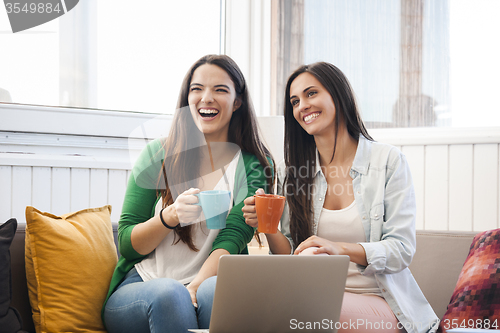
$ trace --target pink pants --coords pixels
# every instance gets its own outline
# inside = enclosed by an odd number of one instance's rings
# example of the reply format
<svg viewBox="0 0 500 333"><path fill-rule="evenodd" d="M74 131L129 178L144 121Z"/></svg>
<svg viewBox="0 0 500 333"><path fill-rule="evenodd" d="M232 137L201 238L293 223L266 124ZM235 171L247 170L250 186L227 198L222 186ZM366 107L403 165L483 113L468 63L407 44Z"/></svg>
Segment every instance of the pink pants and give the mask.
<svg viewBox="0 0 500 333"><path fill-rule="evenodd" d="M398 328L398 321L394 314L387 303L384 298L378 296L357 294L345 292L339 321L340 323L338 332L348 333L349 332L359 332L382 333L392 332L397 333L406 331Z"/></svg>

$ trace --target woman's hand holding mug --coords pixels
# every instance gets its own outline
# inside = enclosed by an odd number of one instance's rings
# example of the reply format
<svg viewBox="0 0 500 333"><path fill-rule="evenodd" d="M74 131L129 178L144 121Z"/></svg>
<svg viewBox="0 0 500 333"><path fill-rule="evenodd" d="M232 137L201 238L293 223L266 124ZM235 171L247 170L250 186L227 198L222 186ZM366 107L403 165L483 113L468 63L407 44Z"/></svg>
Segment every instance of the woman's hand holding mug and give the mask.
<svg viewBox="0 0 500 333"><path fill-rule="evenodd" d="M254 228L258 228L258 223L256 210L255 205L255 196L250 196L244 200L244 207L242 208L243 216L245 219L246 224ZM255 194L258 195L265 194L265 193L263 189L259 188L256 192Z"/></svg>
<svg viewBox="0 0 500 333"><path fill-rule="evenodd" d="M200 190L196 188L191 188L179 195L173 204L180 224L185 225L190 223L197 219L200 215L202 210L200 206L196 205L198 198L192 194L200 193Z"/></svg>

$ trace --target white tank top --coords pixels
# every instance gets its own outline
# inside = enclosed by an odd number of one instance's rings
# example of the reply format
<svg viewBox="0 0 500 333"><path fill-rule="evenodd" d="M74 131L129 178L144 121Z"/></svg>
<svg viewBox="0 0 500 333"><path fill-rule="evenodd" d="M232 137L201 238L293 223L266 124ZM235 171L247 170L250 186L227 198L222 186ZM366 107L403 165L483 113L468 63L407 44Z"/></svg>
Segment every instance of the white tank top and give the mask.
<svg viewBox="0 0 500 333"><path fill-rule="evenodd" d="M366 242L366 238L361 219L355 201L350 205L342 210L330 210L323 208L320 216L318 225L317 236L323 238L336 242L346 242L351 243ZM360 273L355 263L350 261L345 291L360 294L374 294L382 296L374 276L365 276Z"/></svg>

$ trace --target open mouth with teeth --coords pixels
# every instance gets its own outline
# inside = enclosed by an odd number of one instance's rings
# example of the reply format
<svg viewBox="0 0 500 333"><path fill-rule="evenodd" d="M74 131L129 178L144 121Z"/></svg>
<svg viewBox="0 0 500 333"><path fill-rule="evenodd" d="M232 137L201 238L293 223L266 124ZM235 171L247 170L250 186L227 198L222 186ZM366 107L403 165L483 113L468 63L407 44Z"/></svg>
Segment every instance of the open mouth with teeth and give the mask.
<svg viewBox="0 0 500 333"><path fill-rule="evenodd" d="M206 118L213 118L218 115L219 111L215 109L207 109L201 108L203 109L199 109L198 111L201 116L201 117Z"/></svg>
<svg viewBox="0 0 500 333"><path fill-rule="evenodd" d="M307 123L313 120L319 116L321 112L316 112L309 114L303 118L304 122Z"/></svg>

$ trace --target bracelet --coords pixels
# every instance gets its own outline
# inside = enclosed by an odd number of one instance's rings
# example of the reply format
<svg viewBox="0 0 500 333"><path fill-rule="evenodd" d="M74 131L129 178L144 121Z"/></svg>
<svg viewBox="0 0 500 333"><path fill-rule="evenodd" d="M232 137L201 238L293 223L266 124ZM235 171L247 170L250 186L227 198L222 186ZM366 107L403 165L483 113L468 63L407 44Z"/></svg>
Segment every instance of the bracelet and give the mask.
<svg viewBox="0 0 500 333"><path fill-rule="evenodd" d="M165 207L163 208L162 208L159 215L160 215L160 219L163 225L167 228L172 230L177 228L179 225L178 223L176 226L172 227L167 224L164 220L162 215L163 211L166 207Z"/></svg>

